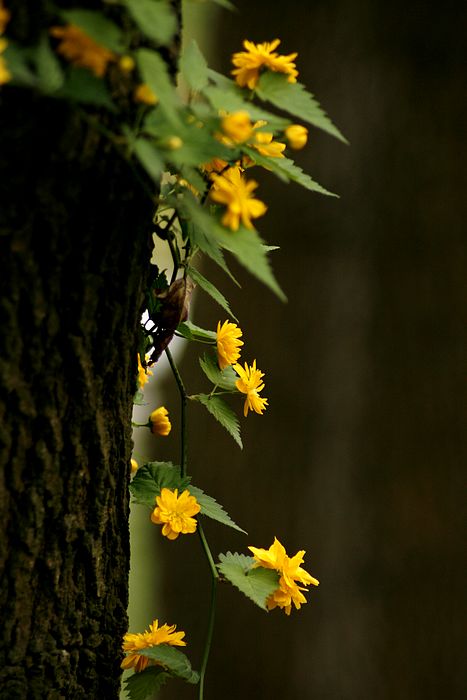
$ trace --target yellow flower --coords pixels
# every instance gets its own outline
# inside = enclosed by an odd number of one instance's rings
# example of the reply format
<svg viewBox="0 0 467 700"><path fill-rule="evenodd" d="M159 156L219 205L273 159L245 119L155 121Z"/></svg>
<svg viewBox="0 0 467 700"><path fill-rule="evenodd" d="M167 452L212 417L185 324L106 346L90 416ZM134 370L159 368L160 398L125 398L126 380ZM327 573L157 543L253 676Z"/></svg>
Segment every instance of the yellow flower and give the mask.
<svg viewBox="0 0 467 700"><path fill-rule="evenodd" d="M234 53L232 58L232 62L235 68L232 72L238 85L241 87L247 86L250 90L254 89L258 82L261 69L267 69L276 72L284 73L288 76L288 82L295 83L298 75L294 61L298 53L281 56L274 51L280 43L280 39L275 39L274 41L257 44L247 40L242 43L246 51Z"/></svg>
<svg viewBox="0 0 467 700"><path fill-rule="evenodd" d="M4 38L0 37L0 85L5 84L11 80L12 76L10 72L7 67L5 60L1 55L7 47L8 43Z"/></svg>
<svg viewBox="0 0 467 700"><path fill-rule="evenodd" d="M273 141L273 133L267 132L255 132L255 142L253 145L256 150L263 156L283 158L284 156L283 152L285 149L285 144L279 142Z"/></svg>
<svg viewBox="0 0 467 700"><path fill-rule="evenodd" d="M168 413L167 409L163 405L153 411L149 416L149 420L151 424L151 432L162 436L166 436L170 433L171 429L171 425L170 421L168 417Z"/></svg>
<svg viewBox="0 0 467 700"><path fill-rule="evenodd" d="M138 366L138 384L140 389L142 389L148 381L149 377L153 375L153 372L148 368L143 367L141 362L139 352L137 356Z"/></svg>
<svg viewBox="0 0 467 700"><path fill-rule="evenodd" d="M218 363L221 370L230 365L236 363L239 358L241 353L240 348L244 343L240 339L242 336L242 331L236 324L226 321L221 325L219 320L217 327L217 345Z"/></svg>
<svg viewBox="0 0 467 700"><path fill-rule="evenodd" d="M167 488L162 488L160 496L156 496L156 500L157 506L151 515L151 519L154 524L163 524L162 534L171 540L177 539L180 533L185 534L190 534L195 532L197 527L197 521L193 516L200 512L201 508L195 497L191 495L187 489L178 497L178 488L173 491Z"/></svg>
<svg viewBox="0 0 467 700"><path fill-rule="evenodd" d="M136 102L148 105L155 105L160 101L156 95L146 83L142 83L136 87L134 92L133 97Z"/></svg>
<svg viewBox="0 0 467 700"><path fill-rule="evenodd" d="M128 669L134 667L136 672L142 671L147 667L150 660L148 657L137 653L139 650L162 644L166 644L174 646L186 646L186 642L183 639L185 635L184 631L175 632L177 626L164 624L159 628L157 618L144 633L128 633L124 635L123 642L123 650L127 655L121 664L121 669ZM159 662L154 661L155 665Z"/></svg>
<svg viewBox="0 0 467 700"><path fill-rule="evenodd" d="M137 461L135 459L131 458L131 475L133 476L136 472L137 471L139 466Z"/></svg>
<svg viewBox="0 0 467 700"><path fill-rule="evenodd" d="M302 149L306 145L308 138L308 129L301 125L292 125L287 127L285 131L285 135L288 141L291 148L298 150Z"/></svg>
<svg viewBox="0 0 467 700"><path fill-rule="evenodd" d="M225 170L228 166L228 162L218 158L214 157L211 161L205 163L201 166L202 170L208 174L215 173L220 173Z"/></svg>
<svg viewBox="0 0 467 700"><path fill-rule="evenodd" d="M302 604L307 602L302 592L307 590L304 586L319 585L319 581L300 566L303 562L305 551L301 550L292 558L287 556L285 549L275 536L274 542L268 550L252 547L248 547L253 554L256 562L255 566L276 570L280 574L279 583L279 588L270 595L266 602L269 610L279 607L284 609L287 615L290 615L292 604L299 610ZM298 587L297 582L303 585Z"/></svg>
<svg viewBox="0 0 467 700"><path fill-rule="evenodd" d="M6 26L8 23L10 19L11 14L9 10L7 10L4 6L3 0L0 0L0 35L4 33ZM1 48L0 51L1 53Z"/></svg>
<svg viewBox="0 0 467 700"><path fill-rule="evenodd" d="M248 228L254 228L251 219L263 216L267 209L266 205L261 201L252 197L252 193L258 185L254 180L248 181L241 176L240 168L236 166L230 168L221 175L212 174L212 178L214 182L210 192L211 199L215 202L226 205L227 209L222 219L222 224L234 231L238 230L240 221Z"/></svg>
<svg viewBox="0 0 467 700"><path fill-rule="evenodd" d="M232 366L240 378L236 382L236 388L241 392L246 394L244 406L244 416L246 417L249 409L261 415L268 404L268 400L258 395L264 388L264 382L262 382L263 372L256 368L256 360L254 360L250 368L246 362L243 369L238 363Z"/></svg>
<svg viewBox="0 0 467 700"><path fill-rule="evenodd" d="M124 55L120 57L118 64L120 69L125 73L130 73L134 70L136 63L132 56L128 55Z"/></svg>
<svg viewBox="0 0 467 700"><path fill-rule="evenodd" d="M77 67L82 67L91 71L98 77L103 77L107 69L109 62L116 60L116 55L104 46L98 44L81 29L77 25L69 24L63 27L59 26L51 27L49 31L52 36L61 39L56 51Z"/></svg>
<svg viewBox="0 0 467 700"><path fill-rule="evenodd" d="M223 116L221 123L221 127L228 140L234 143L243 143L249 139L253 131L253 126L249 114L245 111L239 111Z"/></svg>

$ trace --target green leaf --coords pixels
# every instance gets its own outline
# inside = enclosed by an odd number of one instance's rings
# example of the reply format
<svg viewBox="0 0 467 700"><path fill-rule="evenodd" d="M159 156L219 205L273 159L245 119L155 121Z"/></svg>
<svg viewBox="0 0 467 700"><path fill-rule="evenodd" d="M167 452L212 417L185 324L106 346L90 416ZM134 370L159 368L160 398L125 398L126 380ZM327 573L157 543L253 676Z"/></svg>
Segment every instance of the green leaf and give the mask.
<svg viewBox="0 0 467 700"><path fill-rule="evenodd" d="M288 182L293 181L309 190L330 196L337 197L334 193L328 191L316 182L289 158L275 158L262 156L255 149L246 146L241 149L260 166L274 173L282 180Z"/></svg>
<svg viewBox="0 0 467 700"><path fill-rule="evenodd" d="M213 3L231 11L237 11L237 9L233 3L232 3L228 0L211 0Z"/></svg>
<svg viewBox="0 0 467 700"><path fill-rule="evenodd" d="M190 87L193 91L198 92L202 90L208 83L208 68L206 60L200 50L195 40L192 40L185 49L180 60L180 69L183 76Z"/></svg>
<svg viewBox="0 0 467 700"><path fill-rule="evenodd" d="M174 206L185 223L187 234L193 246L198 248L209 257L238 285L226 264L223 254L216 240L208 234L211 223L216 223L214 219L201 207L195 198L187 192L183 197L174 201Z"/></svg>
<svg viewBox="0 0 467 700"><path fill-rule="evenodd" d="M216 343L216 332L204 329L188 321L186 321L179 324L177 328L178 333L188 340L202 342L212 344Z"/></svg>
<svg viewBox="0 0 467 700"><path fill-rule="evenodd" d="M222 86L209 86L203 89L203 93L216 110L224 110L228 112L245 111L249 114L252 120L264 120L268 122L268 126L270 130L283 130L291 123L289 119L283 118L259 108L252 103L244 99L244 93L231 81L224 79L228 82ZM209 71L210 77L213 71Z"/></svg>
<svg viewBox="0 0 467 700"><path fill-rule="evenodd" d="M177 28L177 20L174 12L169 3L164 0L125 0L125 4L135 22L143 34L157 43L163 45L168 45L176 32Z"/></svg>
<svg viewBox="0 0 467 700"><path fill-rule="evenodd" d="M230 308L229 302L227 300L219 290L197 270L188 266L187 273L197 285L219 304L232 318L238 322L238 320L233 313Z"/></svg>
<svg viewBox="0 0 467 700"><path fill-rule="evenodd" d="M98 11L78 9L60 11L61 16L70 24L76 25L97 43L109 49L118 53L124 51L125 47L122 30L115 24Z"/></svg>
<svg viewBox="0 0 467 700"><path fill-rule="evenodd" d="M255 561L253 557L246 556L238 553L227 552L226 554L220 554L219 557L221 563L217 565L220 571L223 575L228 580L262 609L267 610L266 601L269 596L278 588L279 575L276 571L260 567L256 568L252 568Z"/></svg>
<svg viewBox="0 0 467 700"><path fill-rule="evenodd" d="M141 48L136 51L137 62L142 76L143 82L148 84L159 100L158 111L161 110L165 113L172 126L178 129L183 127L182 123L177 110L181 107L181 103L176 91L173 83L168 73L166 65L161 57L157 52L147 49ZM175 131L175 136L179 133Z"/></svg>
<svg viewBox="0 0 467 700"><path fill-rule="evenodd" d="M8 44L2 56L5 60L8 69L12 76L12 80L13 84L36 87L38 82L37 76L30 67L34 62L34 55L30 55L30 52L24 47L17 44L9 39Z"/></svg>
<svg viewBox="0 0 467 700"><path fill-rule="evenodd" d="M36 52L36 63L39 85L39 89L46 93L54 93L62 87L65 79L64 74L59 61L57 57L51 48L48 36L44 32L41 36Z"/></svg>
<svg viewBox="0 0 467 700"><path fill-rule="evenodd" d="M136 503L145 505L151 508L155 508L155 499L160 493L162 488L167 488L173 490L177 488L180 493L187 488L190 480L186 477L182 479L180 475L180 471L179 467L175 466L170 462L149 462L139 468L130 485L130 491Z"/></svg>
<svg viewBox="0 0 467 700"><path fill-rule="evenodd" d="M249 534L237 525L230 517L220 504L213 498L205 493L200 489L191 485L187 488L194 497L195 497L201 507L201 514L239 531L245 534Z"/></svg>
<svg viewBox="0 0 467 700"><path fill-rule="evenodd" d="M194 168L190 167L186 165L182 165L180 169L182 177L188 181L190 185L196 189L201 196L205 193L207 186L205 181L199 171Z"/></svg>
<svg viewBox="0 0 467 700"><path fill-rule="evenodd" d="M117 111L116 110L106 86L102 79L98 78L86 69L76 68L70 68L63 86L60 90L55 93L57 96L74 101L106 108L113 112Z"/></svg>
<svg viewBox="0 0 467 700"><path fill-rule="evenodd" d="M226 430L230 434L241 449L244 449L240 435L239 422L235 414L224 401L217 396L211 396L204 394L198 394L191 397L197 400L207 408L207 409Z"/></svg>
<svg viewBox="0 0 467 700"><path fill-rule="evenodd" d="M286 75L268 71L261 76L256 89L256 94L263 100L269 101L277 107L309 123L334 136L343 142L348 143L345 138L322 109L311 93L307 92L306 87L299 83L289 83Z"/></svg>
<svg viewBox="0 0 467 700"><path fill-rule="evenodd" d="M205 354L203 358L199 357L199 362L203 371L209 380L215 385L228 391L234 391L236 388L235 384L238 379L238 377L232 367L227 367L221 371L218 366L215 358L211 355Z"/></svg>
<svg viewBox="0 0 467 700"><path fill-rule="evenodd" d="M241 225L238 230L233 232L219 225L215 230L216 239L220 246L233 254L237 259L248 271L272 290L282 301L286 301L286 297L276 280L269 261L267 248L255 229L247 229Z"/></svg>
<svg viewBox="0 0 467 700"><path fill-rule="evenodd" d="M196 684L199 680L199 676L197 672L193 671L191 664L187 656L177 649L168 644L162 644L138 650L138 654L142 655L159 663L173 675L183 679L190 683Z"/></svg>
<svg viewBox="0 0 467 700"><path fill-rule="evenodd" d="M125 679L125 689L129 700L145 700L152 697L164 684L170 676L162 667L152 666L148 666L144 671L137 672Z"/></svg>
<svg viewBox="0 0 467 700"><path fill-rule="evenodd" d="M137 158L150 177L156 182L158 182L164 169L164 162L160 152L149 140L142 138L138 138L134 143L134 151Z"/></svg>

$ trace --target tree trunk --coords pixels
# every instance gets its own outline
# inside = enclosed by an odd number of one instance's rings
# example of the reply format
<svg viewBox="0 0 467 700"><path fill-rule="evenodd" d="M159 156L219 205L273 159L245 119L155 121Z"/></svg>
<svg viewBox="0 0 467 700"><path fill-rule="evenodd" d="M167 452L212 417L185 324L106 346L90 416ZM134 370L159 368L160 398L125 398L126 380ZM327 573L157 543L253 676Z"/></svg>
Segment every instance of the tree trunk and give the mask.
<svg viewBox="0 0 467 700"><path fill-rule="evenodd" d="M129 560L128 501L132 398L136 387L137 333L150 257L152 202L136 183L133 172L104 137L98 134L70 105L6 85L0 93L0 197L2 205L0 216L0 519L2 530L0 538L0 603L3 637L0 647L0 698L11 700L29 698L117 698L120 685L121 640L128 627L126 614ZM32 3L29 21L38 21L37 3ZM31 37L37 27L21 28Z"/></svg>

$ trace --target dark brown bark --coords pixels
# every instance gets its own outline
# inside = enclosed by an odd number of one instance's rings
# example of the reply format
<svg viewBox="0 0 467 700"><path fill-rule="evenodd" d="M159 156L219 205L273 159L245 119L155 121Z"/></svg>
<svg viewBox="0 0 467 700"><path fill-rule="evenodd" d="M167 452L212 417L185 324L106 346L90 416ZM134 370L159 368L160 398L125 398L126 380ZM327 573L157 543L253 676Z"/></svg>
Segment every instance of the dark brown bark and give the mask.
<svg viewBox="0 0 467 700"><path fill-rule="evenodd" d="M0 653L0 698L11 700L29 698L117 698L120 684L121 639L127 628L127 587L129 562L128 497L132 398L135 388L137 333L150 257L152 202L135 181L134 173L113 147L80 116L76 109L60 102L7 86L0 94L0 292L0 598L0 615L3 631Z"/></svg>

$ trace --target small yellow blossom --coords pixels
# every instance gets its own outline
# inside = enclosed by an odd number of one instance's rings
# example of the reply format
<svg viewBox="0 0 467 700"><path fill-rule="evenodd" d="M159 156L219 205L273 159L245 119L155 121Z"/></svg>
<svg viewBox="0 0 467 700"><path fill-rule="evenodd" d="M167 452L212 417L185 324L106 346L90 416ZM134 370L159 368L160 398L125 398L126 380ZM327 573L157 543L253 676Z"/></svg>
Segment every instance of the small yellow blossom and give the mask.
<svg viewBox="0 0 467 700"><path fill-rule="evenodd" d="M252 134L253 128L249 114L245 111L238 111L224 116L223 117L221 123L222 130L228 139L235 144L246 142Z"/></svg>
<svg viewBox="0 0 467 700"><path fill-rule="evenodd" d="M170 421L168 417L168 413L167 409L163 405L153 411L150 415L149 420L151 424L151 432L152 432L161 436L166 436L170 433L171 429L171 425Z"/></svg>
<svg viewBox="0 0 467 700"><path fill-rule="evenodd" d="M273 140L273 133L267 132L255 132L255 141L253 146L262 156L283 158L284 156L283 152L285 149L286 145L282 143Z"/></svg>
<svg viewBox="0 0 467 700"><path fill-rule="evenodd" d="M132 56L128 55L124 55L120 57L118 64L122 72L127 73L131 73L134 69L136 65L135 61Z"/></svg>
<svg viewBox="0 0 467 700"><path fill-rule="evenodd" d="M241 353L240 347L244 344L240 339L242 336L242 331L236 324L226 321L221 325L219 320L217 327L217 335L216 333L217 345L218 363L221 370L228 366L237 362Z"/></svg>
<svg viewBox="0 0 467 700"><path fill-rule="evenodd" d="M142 83L136 87L134 92L133 97L136 102L152 106L158 104L159 100L157 96L151 89L148 84Z"/></svg>
<svg viewBox="0 0 467 700"><path fill-rule="evenodd" d="M175 135L171 136L166 140L164 145L169 149L172 150L176 150L180 149L183 145L183 141L182 140L179 136Z"/></svg>
<svg viewBox="0 0 467 700"><path fill-rule="evenodd" d="M261 379L265 374L256 368L256 359L250 368L246 362L243 369L239 364L233 365L233 368L240 378L236 382L236 388L241 392L246 394L244 406L244 416L246 417L249 409L261 415L268 404L268 400L258 395L264 388L264 383Z"/></svg>
<svg viewBox="0 0 467 700"><path fill-rule="evenodd" d="M133 476L136 472L137 471L139 466L137 461L135 459L131 458L131 475Z"/></svg>
<svg viewBox="0 0 467 700"><path fill-rule="evenodd" d="M220 173L228 168L228 162L222 159L214 157L212 160L202 165L202 170L208 174L215 173Z"/></svg>
<svg viewBox="0 0 467 700"><path fill-rule="evenodd" d="M257 44L247 40L242 43L246 51L234 53L232 58L232 62L235 68L232 72L239 87L247 87L252 90L256 87L259 79L261 70L266 69L288 75L288 82L295 83L298 75L294 61L298 53L281 56L274 51L280 43L280 39L275 39L274 41Z"/></svg>
<svg viewBox="0 0 467 700"><path fill-rule="evenodd" d="M282 544L274 537L274 542L268 550L252 547L248 547L253 554L256 562L255 566L276 570L280 574L279 583L279 588L270 595L266 602L269 610L279 607L285 610L286 614L290 615L292 604L299 610L302 604L307 602L302 592L308 590L304 586L319 586L319 581L300 566L303 562L305 551L301 550L292 558L288 557ZM303 584L300 587L297 582Z"/></svg>
<svg viewBox="0 0 467 700"><path fill-rule="evenodd" d="M11 15L10 11L5 8L4 5L3 0L0 0L0 35L4 33L6 27L10 19Z"/></svg>
<svg viewBox="0 0 467 700"><path fill-rule="evenodd" d="M140 389L142 389L148 381L149 377L153 375L153 372L148 368L143 367L141 362L139 352L137 356L138 366L138 384Z"/></svg>
<svg viewBox="0 0 467 700"><path fill-rule="evenodd" d="M235 166L230 168L221 175L212 174L212 178L214 182L210 192L210 196L213 201L225 205L227 209L222 219L222 224L234 231L238 230L241 220L244 226L251 229L253 226L251 219L263 216L267 209L266 205L261 201L252 197L252 193L258 185L254 180L247 181L241 174L239 167Z"/></svg>
<svg viewBox="0 0 467 700"><path fill-rule="evenodd" d="M0 37L0 86L7 83L11 80L12 76L10 72L7 67L5 60L1 55L7 47L8 43L6 39Z"/></svg>
<svg viewBox="0 0 467 700"><path fill-rule="evenodd" d="M180 533L185 534L190 534L195 532L197 527L197 521L193 516L200 512L201 508L195 497L191 495L187 489L178 497L178 488L173 491L167 488L162 488L160 496L156 496L156 500L157 506L151 515L151 519L153 523L163 525L162 534L171 540L177 539Z"/></svg>
<svg viewBox="0 0 467 700"><path fill-rule="evenodd" d="M109 63L116 60L116 55L111 51L105 47L97 43L80 28L72 23L65 26L55 26L50 28L50 34L54 37L60 40L56 51L75 66L85 68L91 71L98 77L103 77L107 69Z"/></svg>
<svg viewBox="0 0 467 700"><path fill-rule="evenodd" d="M165 624L159 627L157 618L150 624L149 629L142 633L128 633L124 635L123 642L123 650L127 655L121 664L121 669L128 669L133 668L137 672L143 671L148 666L150 659L144 655L138 654L139 650L162 644L166 644L174 646L186 646L186 642L182 639L186 636L184 631L175 632L177 626ZM154 661L155 665L159 662Z"/></svg>
<svg viewBox="0 0 467 700"><path fill-rule="evenodd" d="M287 139L291 148L298 150L302 149L306 145L308 138L308 129L301 125L292 125L287 127L285 131L285 136Z"/></svg>

